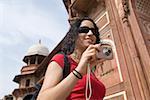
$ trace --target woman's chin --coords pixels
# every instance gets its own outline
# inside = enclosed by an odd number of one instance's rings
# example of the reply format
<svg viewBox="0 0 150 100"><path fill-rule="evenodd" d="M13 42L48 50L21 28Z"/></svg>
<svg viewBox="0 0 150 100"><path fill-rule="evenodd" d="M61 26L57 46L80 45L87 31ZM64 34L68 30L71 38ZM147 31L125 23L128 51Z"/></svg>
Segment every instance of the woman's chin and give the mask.
<svg viewBox="0 0 150 100"><path fill-rule="evenodd" d="M93 43L91 42L86 42L85 45L90 46L88 45L93 45Z"/></svg>
<svg viewBox="0 0 150 100"><path fill-rule="evenodd" d="M90 45L94 45L91 43L87 43L86 42L85 47L88 47Z"/></svg>

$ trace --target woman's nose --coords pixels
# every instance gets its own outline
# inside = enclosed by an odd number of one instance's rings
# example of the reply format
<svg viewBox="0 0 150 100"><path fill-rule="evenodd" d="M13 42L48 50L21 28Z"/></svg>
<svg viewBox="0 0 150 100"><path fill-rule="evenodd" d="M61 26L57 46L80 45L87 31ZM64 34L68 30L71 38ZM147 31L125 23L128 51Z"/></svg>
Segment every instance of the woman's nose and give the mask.
<svg viewBox="0 0 150 100"><path fill-rule="evenodd" d="M90 29L89 32L88 31L87 35L93 35L93 33Z"/></svg>

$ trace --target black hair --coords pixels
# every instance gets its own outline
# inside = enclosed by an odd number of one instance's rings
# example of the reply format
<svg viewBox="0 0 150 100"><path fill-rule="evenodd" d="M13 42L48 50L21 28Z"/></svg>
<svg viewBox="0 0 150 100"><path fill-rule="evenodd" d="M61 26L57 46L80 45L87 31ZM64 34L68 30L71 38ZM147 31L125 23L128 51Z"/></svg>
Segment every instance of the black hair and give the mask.
<svg viewBox="0 0 150 100"><path fill-rule="evenodd" d="M96 34L94 34L96 37L96 43L95 44L100 42L99 34L100 36L99 31L97 25L95 23L91 18L87 17L82 17L84 18L78 18L75 20L74 21L71 25L70 23L70 28L65 37L63 43L62 47L62 51L66 54L70 54L73 53L75 47L75 43L78 37L78 30L82 22L82 21L87 20L91 21L93 24L96 31Z"/></svg>

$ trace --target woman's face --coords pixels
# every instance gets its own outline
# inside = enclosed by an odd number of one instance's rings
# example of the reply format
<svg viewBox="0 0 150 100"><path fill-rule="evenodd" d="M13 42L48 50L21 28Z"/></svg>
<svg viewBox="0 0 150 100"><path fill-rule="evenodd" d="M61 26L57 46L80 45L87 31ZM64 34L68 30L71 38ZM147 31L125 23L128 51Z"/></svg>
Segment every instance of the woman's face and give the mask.
<svg viewBox="0 0 150 100"><path fill-rule="evenodd" d="M80 28L79 26L79 31L77 32L79 32L76 44L79 48L83 48L84 49L88 47L89 45L94 44L95 44L96 40L96 36L93 34L96 34L95 28L92 22L88 20L83 20L81 23Z"/></svg>

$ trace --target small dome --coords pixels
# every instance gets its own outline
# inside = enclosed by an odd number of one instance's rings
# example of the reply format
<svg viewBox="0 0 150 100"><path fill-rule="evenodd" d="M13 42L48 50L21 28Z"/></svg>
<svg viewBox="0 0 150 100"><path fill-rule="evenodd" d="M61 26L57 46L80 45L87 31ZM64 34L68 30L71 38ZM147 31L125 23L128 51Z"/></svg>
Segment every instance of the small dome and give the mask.
<svg viewBox="0 0 150 100"><path fill-rule="evenodd" d="M26 55L27 56L39 54L38 55L48 56L49 52L48 48L44 46L39 43L39 44L34 45L29 48Z"/></svg>

